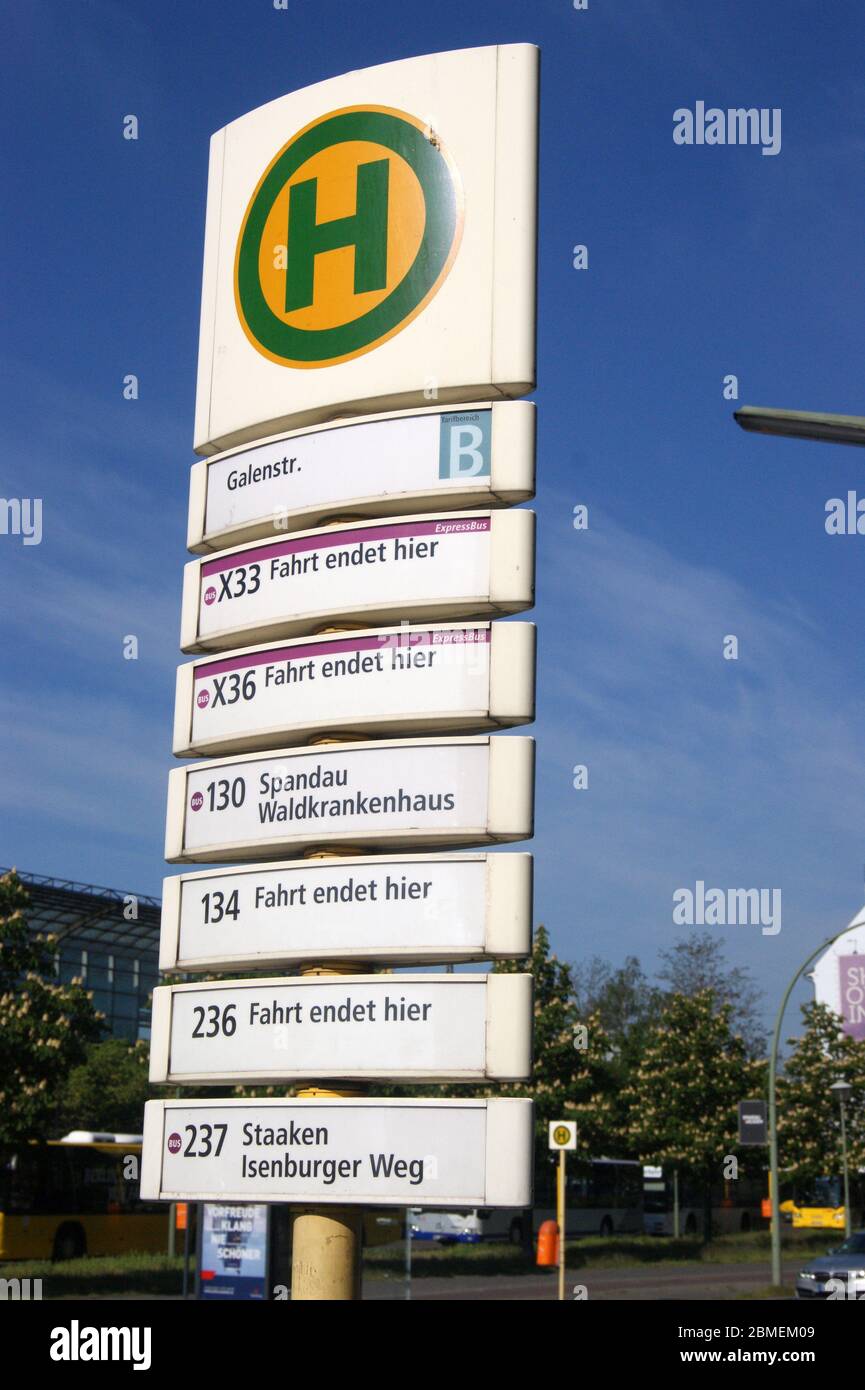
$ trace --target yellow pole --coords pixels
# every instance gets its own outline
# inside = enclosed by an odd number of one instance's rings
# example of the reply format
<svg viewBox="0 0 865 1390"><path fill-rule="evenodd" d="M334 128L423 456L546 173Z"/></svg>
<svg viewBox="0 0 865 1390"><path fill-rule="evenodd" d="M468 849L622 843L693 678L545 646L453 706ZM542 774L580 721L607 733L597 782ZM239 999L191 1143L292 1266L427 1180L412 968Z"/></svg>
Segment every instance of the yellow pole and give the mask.
<svg viewBox="0 0 865 1390"><path fill-rule="evenodd" d="M559 1236L558 1257L558 1300L563 1302L565 1295L565 1243L566 1229L565 1196L565 1176L566 1152L563 1147L559 1153L559 1159L557 1193L557 1216Z"/></svg>
<svg viewBox="0 0 865 1390"><path fill-rule="evenodd" d="M293 1214L292 1231L292 1268L291 1301L355 1301L361 1298L361 1269L363 1208L320 1207L299 1209ZM357 1094L352 1090L330 1090L308 1086L296 1092L299 1098L339 1098ZM310 973L339 973L316 970Z"/></svg>
<svg viewBox="0 0 865 1390"><path fill-rule="evenodd" d="M322 1206L297 1209L292 1218L292 1264L291 1301L355 1301L361 1298L361 1272L363 1208ZM333 962L326 965L310 965L301 970L301 975L329 977L365 973L368 968L364 963ZM360 1088L347 1087L334 1089L310 1085L297 1091L298 1098L327 1099L350 1097L362 1093ZM358 852L349 847L340 850L314 851L305 857L318 859L350 856Z"/></svg>
<svg viewBox="0 0 865 1390"><path fill-rule="evenodd" d="M292 1301L352 1301L361 1299L363 1207L309 1207L295 1210L292 1220ZM308 965L299 972L307 976L334 976L367 973L370 967L364 963L333 962L326 965ZM363 1094L363 1089L355 1087L332 1089L312 1085L297 1091L298 1098L342 1098ZM342 846L337 848L309 850L304 857L311 859L330 859L357 856L360 852L356 847ZM343 732L316 736L310 740L310 746L334 745L362 740L364 735ZM319 630L322 635L355 630L359 625L324 626ZM329 525L343 524L347 518L331 518Z"/></svg>
<svg viewBox="0 0 865 1390"><path fill-rule="evenodd" d="M361 1247L363 1212L360 1208L313 1208L299 1210L294 1214L292 1232L292 1272L291 1301L358 1301L361 1296Z"/></svg>

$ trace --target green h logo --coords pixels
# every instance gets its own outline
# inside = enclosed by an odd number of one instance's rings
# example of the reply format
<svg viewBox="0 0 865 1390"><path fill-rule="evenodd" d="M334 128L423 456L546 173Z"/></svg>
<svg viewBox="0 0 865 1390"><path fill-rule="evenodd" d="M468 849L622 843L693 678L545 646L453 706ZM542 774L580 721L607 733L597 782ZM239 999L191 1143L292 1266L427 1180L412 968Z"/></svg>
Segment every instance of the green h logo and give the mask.
<svg viewBox="0 0 865 1390"><path fill-rule="evenodd" d="M356 295L386 288L387 279L389 161L384 159L357 166L356 209L355 214L322 222L316 220L318 180L312 179L291 185L289 192L285 309L287 313L314 304L315 257L324 252L353 246L355 250L354 291Z"/></svg>
<svg viewBox="0 0 865 1390"><path fill-rule="evenodd" d="M250 201L239 237L235 265L235 301L242 328L257 352L282 365L310 368L337 364L369 351L407 326L437 293L457 255L462 229L462 193L459 178L441 144L417 118L389 108L359 107L327 114L296 135L272 161Z"/></svg>

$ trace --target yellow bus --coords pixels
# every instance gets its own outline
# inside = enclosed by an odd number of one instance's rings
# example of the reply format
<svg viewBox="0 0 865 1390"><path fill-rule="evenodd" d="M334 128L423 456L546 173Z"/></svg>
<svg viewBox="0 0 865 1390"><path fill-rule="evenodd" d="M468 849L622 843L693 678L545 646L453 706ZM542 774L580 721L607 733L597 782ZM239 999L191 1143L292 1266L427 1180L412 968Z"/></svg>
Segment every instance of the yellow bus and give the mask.
<svg viewBox="0 0 865 1390"><path fill-rule="evenodd" d="M167 1252L170 1204L142 1202L138 1196L142 1136L73 1131L61 1140L26 1144L0 1151L0 1262L37 1259L70 1260L84 1255L103 1256L133 1252ZM364 1246L379 1246L404 1238L404 1212L378 1209L364 1212ZM194 1220L195 1204L189 1203L188 1219Z"/></svg>
<svg viewBox="0 0 865 1390"><path fill-rule="evenodd" d="M85 1255L111 1255L134 1251L157 1252L167 1249L168 1209L164 1204L142 1203L138 1195L142 1136L73 1131L62 1140L18 1145L0 1152L0 1261L47 1259L66 1260Z"/></svg>
<svg viewBox="0 0 865 1390"><path fill-rule="evenodd" d="M794 1183L788 1196L782 1188L781 1219L791 1224L794 1229L824 1229L845 1232L845 1218L843 1178L837 1174ZM865 1221L865 1173L850 1172L849 1178L852 1229L858 1229Z"/></svg>

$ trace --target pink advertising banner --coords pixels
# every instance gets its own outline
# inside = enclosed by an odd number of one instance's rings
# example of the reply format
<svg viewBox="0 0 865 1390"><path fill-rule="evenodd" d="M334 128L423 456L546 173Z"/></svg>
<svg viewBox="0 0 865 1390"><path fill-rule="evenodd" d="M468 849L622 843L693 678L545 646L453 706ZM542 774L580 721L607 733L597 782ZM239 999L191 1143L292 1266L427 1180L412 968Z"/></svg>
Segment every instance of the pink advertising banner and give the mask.
<svg viewBox="0 0 865 1390"><path fill-rule="evenodd" d="M860 1040L865 1039L865 955L839 956L841 1014L844 1021L844 1030L849 1036Z"/></svg>

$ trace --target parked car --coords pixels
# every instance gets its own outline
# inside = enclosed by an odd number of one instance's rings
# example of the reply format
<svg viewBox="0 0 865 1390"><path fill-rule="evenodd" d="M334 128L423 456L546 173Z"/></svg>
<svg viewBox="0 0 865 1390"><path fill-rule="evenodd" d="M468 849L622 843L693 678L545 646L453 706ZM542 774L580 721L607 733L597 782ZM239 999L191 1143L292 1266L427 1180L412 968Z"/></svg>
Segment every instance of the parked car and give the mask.
<svg viewBox="0 0 865 1390"><path fill-rule="evenodd" d="M813 1298L865 1300L865 1230L854 1233L840 1245L807 1264L798 1274L796 1284L796 1296L801 1299Z"/></svg>

